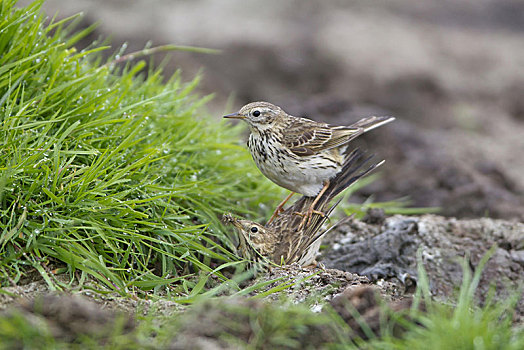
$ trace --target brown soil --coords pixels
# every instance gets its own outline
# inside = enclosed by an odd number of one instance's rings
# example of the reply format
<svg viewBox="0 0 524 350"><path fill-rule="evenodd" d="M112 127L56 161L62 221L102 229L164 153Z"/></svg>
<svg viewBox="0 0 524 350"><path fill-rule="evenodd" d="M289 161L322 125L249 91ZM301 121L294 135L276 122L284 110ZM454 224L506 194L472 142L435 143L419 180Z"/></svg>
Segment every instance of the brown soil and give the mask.
<svg viewBox="0 0 524 350"><path fill-rule="evenodd" d="M291 114L346 125L360 117L375 114L395 116L398 121L362 137L359 145L386 160L381 178L357 194L352 200L361 200L373 195L376 200L390 200L408 196L415 206L440 207L442 216L428 215L417 217L369 215L365 222L351 221L331 235L322 259L326 267L316 277L285 292L300 301L319 296L329 299L349 286L348 294L356 286L373 284L393 302L412 292L417 283L416 256L419 250L435 296L444 299L454 294L462 278L461 258L465 258L473 271L482 257L494 244L498 246L484 270L478 291L481 303L492 283L496 285L499 299L512 294L524 277L524 156L524 48L522 44L524 3L514 0L492 0L479 2L434 0L421 3L405 0L374 2L311 1L307 2L266 2L262 8L239 0L219 3L209 0L190 2L156 1L154 6L147 0L136 1L131 4L124 0L48 0L44 6L51 15L58 10L63 17L84 10L87 23L100 22L97 34L111 35L116 46L127 40L131 51L141 48L150 39L156 44L171 43L197 45L222 49L221 55L175 54L172 64L190 76L203 66L205 74L201 91L218 95L208 110L217 118L252 100L267 100L280 105ZM48 290L43 282L34 282L9 289L12 293L31 298ZM312 271L292 267L273 271L260 279L282 276L291 281L298 281ZM101 301L96 301L104 307L134 310L142 303L116 297ZM516 321L524 321L524 301L518 303ZM12 304L14 298L0 294L0 307ZM235 104L225 107L230 94L235 94ZM209 320L219 320L221 313L209 313ZM175 306L166 304L161 310L173 310ZM263 307L254 301L253 308Z"/></svg>
<svg viewBox="0 0 524 350"><path fill-rule="evenodd" d="M492 256L483 269L477 292L481 305L493 285L496 289L496 299L501 300L512 296L519 291L524 273L524 224L500 220L482 219L460 220L431 215L412 217L395 215L378 224L369 224L362 221L354 220L339 226L329 239L328 248L323 252L321 261L326 267L354 273L368 277L371 282L386 281L393 283L398 289L409 293L413 292L418 280L417 265L417 253L429 278L431 291L435 297L446 301L455 296L463 280L464 261L467 269L473 273L490 248L495 249ZM524 299L521 295L517 308L516 322L524 322Z"/></svg>

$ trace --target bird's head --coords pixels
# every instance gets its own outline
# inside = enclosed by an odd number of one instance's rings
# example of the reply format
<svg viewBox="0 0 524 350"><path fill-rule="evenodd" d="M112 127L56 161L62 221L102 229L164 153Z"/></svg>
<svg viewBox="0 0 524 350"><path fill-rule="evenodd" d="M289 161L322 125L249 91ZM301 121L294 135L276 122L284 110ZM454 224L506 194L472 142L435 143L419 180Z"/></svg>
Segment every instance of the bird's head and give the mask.
<svg viewBox="0 0 524 350"><path fill-rule="evenodd" d="M255 250L260 254L264 256L269 256L274 251L276 242L276 234L271 230L255 222L248 220L244 220L238 219L229 214L223 216L224 223L233 225L239 234L239 249L243 256L247 258L251 258L254 252L249 252L250 248Z"/></svg>
<svg viewBox="0 0 524 350"><path fill-rule="evenodd" d="M269 128L278 120L283 112L281 108L270 103L266 102L253 102L244 106L237 112L224 116L224 118L239 119L246 121L251 129L262 130Z"/></svg>

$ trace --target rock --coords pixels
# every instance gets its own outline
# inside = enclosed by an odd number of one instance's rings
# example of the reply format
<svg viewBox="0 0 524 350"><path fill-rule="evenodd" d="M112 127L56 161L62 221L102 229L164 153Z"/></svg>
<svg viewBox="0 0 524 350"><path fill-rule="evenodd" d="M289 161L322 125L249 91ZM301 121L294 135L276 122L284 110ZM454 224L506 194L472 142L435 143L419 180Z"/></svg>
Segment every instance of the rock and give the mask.
<svg viewBox="0 0 524 350"><path fill-rule="evenodd" d="M397 215L387 218L378 231L376 226L363 223L350 223L337 227L327 243L331 247L323 251L320 261L327 267L366 276L373 282L384 280L394 283L400 290L407 291L412 290L417 281L417 254L420 254L421 261L429 278L431 291L434 296L443 299L452 297L461 284L463 275L462 262L465 258L469 268L474 270L491 247L496 245L493 255L484 267L477 293L480 303L484 301L492 284L496 287L496 296L500 301L516 292L524 274L524 267L520 248L524 242L524 223L487 219L460 220L432 215L413 217ZM524 300L522 297L517 306L517 320L524 321ZM345 239L345 237L366 237L361 240Z"/></svg>

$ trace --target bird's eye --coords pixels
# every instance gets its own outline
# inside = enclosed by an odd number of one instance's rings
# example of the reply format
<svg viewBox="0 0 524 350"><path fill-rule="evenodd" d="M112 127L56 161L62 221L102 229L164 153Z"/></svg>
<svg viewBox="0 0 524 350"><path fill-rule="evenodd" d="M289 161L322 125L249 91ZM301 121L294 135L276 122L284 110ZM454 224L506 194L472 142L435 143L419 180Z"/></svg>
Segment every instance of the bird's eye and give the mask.
<svg viewBox="0 0 524 350"><path fill-rule="evenodd" d="M250 227L252 228L250 229L252 233L257 233L258 232L258 228L256 226L252 226L254 227Z"/></svg>
<svg viewBox="0 0 524 350"><path fill-rule="evenodd" d="M256 110L252 112L252 114L255 118L256 117L260 116L261 112L258 110Z"/></svg>

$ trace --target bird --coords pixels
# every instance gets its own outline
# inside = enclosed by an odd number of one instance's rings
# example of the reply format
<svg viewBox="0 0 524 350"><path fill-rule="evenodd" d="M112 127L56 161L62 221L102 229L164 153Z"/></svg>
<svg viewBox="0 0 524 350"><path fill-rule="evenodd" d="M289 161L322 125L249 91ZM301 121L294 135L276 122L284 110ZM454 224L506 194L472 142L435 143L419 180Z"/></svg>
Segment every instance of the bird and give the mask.
<svg viewBox="0 0 524 350"><path fill-rule="evenodd" d="M249 125L250 133L247 145L254 161L259 169L265 176L278 185L292 192L278 205L268 222L272 222L283 210L284 204L296 193L315 198L303 219L302 224L309 222L313 213L313 208L328 187L330 181L342 168L348 143L360 135L366 132L393 121L395 117L367 117L347 126L336 126L306 118L292 116L276 105L264 101L246 104L237 112L222 117L243 120Z"/></svg>
<svg viewBox="0 0 524 350"><path fill-rule="evenodd" d="M319 199L313 206L314 211L310 225L300 226L301 216L305 215L315 200L315 197L303 196L274 220L264 225L248 220L239 219L229 214L223 215L223 222L233 225L239 234L238 253L245 258L260 263L288 264L297 263L302 266L313 265L320 246L321 240L329 230L320 231L323 225L338 204L340 200L330 206L330 202L345 189L385 162L383 161L373 164L361 172L357 173L373 156L364 157L364 152L357 149L347 156L340 172L335 176Z"/></svg>

